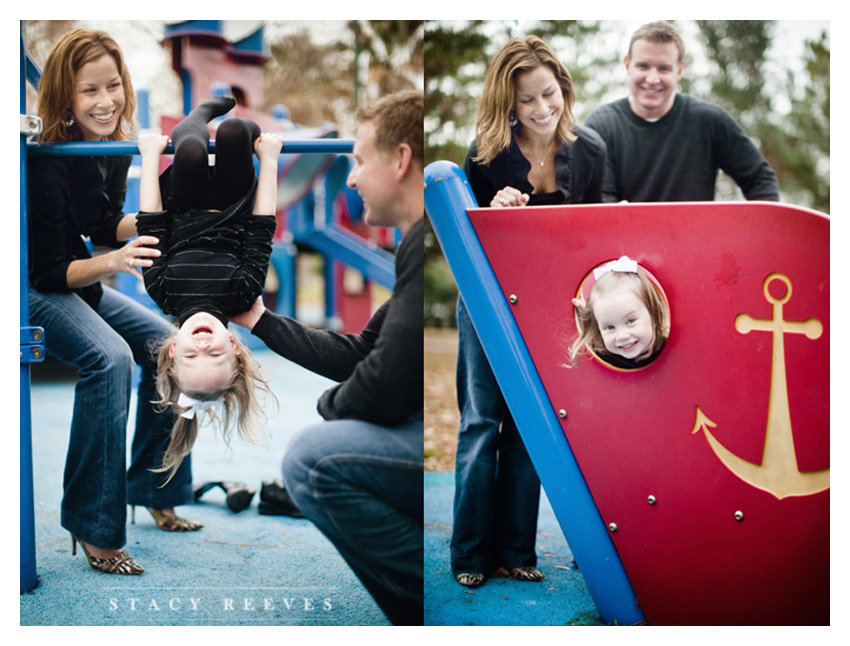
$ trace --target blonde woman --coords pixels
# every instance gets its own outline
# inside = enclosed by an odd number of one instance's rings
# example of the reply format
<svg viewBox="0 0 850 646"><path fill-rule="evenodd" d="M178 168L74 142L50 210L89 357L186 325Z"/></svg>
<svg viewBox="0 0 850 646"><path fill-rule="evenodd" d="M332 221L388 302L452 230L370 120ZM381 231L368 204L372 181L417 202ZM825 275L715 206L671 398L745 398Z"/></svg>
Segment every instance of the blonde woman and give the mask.
<svg viewBox="0 0 850 646"><path fill-rule="evenodd" d="M535 37L512 39L498 54L489 67L476 119L476 135L463 166L479 205L496 208L556 204L600 202L606 154L604 143L594 131L576 125L572 112L575 96L570 74L545 41ZM540 483L475 332L463 301L459 299L457 313L460 345L457 374L458 401L461 417L456 463L456 484L451 554L452 572L459 583L472 588L480 585L492 574L528 581L540 581L544 576L536 567L535 543Z"/></svg>

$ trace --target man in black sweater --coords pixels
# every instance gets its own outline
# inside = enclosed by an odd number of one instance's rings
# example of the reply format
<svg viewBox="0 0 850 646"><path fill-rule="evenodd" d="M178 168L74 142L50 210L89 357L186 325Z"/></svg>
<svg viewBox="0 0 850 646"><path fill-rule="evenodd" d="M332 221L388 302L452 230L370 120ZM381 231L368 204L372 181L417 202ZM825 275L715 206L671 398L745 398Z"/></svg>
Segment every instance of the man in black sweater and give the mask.
<svg viewBox="0 0 850 646"><path fill-rule="evenodd" d="M330 330L310 329L295 320L269 312L259 299L251 310L230 320L251 330L275 352L309 370L339 382L319 398L317 410L326 421L301 431L286 449L283 461L283 481L297 506L337 548L390 621L398 626L423 624L423 222L424 208L423 135L424 95L413 90L390 95L357 111L359 124L354 149L355 164L347 181L363 198L366 224L398 228L404 237L396 253L396 281L392 296L377 310L360 334L340 334Z"/></svg>
<svg viewBox="0 0 850 646"><path fill-rule="evenodd" d="M603 202L625 201L633 202L706 201L714 200L718 169L722 170L736 182L747 200L780 200L775 174L758 150L730 115L717 106L677 92L676 87L684 72L684 47L679 33L667 22L655 22L643 26L634 33L624 62L629 79L630 96L599 107L588 118L587 125L597 131L606 142L608 158L603 190Z"/></svg>

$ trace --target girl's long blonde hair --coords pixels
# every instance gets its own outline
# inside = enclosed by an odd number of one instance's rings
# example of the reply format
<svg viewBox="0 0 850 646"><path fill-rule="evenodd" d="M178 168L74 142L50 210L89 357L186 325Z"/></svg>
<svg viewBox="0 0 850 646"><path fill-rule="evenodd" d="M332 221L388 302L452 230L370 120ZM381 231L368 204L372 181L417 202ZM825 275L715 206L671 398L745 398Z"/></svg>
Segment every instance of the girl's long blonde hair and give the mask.
<svg viewBox="0 0 850 646"><path fill-rule="evenodd" d="M516 100L516 80L519 75L544 65L551 69L562 91L564 102L564 109L558 124L557 136L561 143L573 142L577 138L573 132L575 121L572 110L575 99L572 79L566 67L560 62L551 48L539 37L531 36L524 39L515 37L499 52L488 68L483 91L476 116L476 144L478 152L473 161L487 165L502 151L511 145L512 130L522 126L511 124L511 116Z"/></svg>
<svg viewBox="0 0 850 646"><path fill-rule="evenodd" d="M38 141L42 143L51 143L82 140L82 133L76 124L68 126L64 124L70 111L75 91L78 73L83 66L106 55L111 56L115 63L122 83L125 97L124 112L120 115L118 125L113 133L106 138L110 140L127 140L132 138L136 101L131 79L121 49L113 38L106 32L86 29L76 29L66 34L53 46L44 67L38 89L37 111L43 125Z"/></svg>
<svg viewBox="0 0 850 646"><path fill-rule="evenodd" d="M162 465L154 472L168 472L168 476L163 486L171 480L185 457L191 452L203 421L220 421L222 435L228 446L235 426L242 440L252 443L259 443L266 435L260 432L261 425L268 416L263 408L266 403L277 404L277 400L260 370L259 364L246 346L237 340L241 350L234 356L235 365L232 379L224 388L211 392L191 392L181 390L176 374L174 358L168 353L175 334L161 341L156 350L158 360L157 391L160 398L155 404L173 408L177 416L171 432L171 440L163 456ZM193 418L185 418L179 415L187 410L177 403L181 393L200 401L212 401L220 398L224 416L220 419L213 409L197 411Z"/></svg>
<svg viewBox="0 0 850 646"><path fill-rule="evenodd" d="M637 273L612 271L599 278L591 288L585 305L574 305L579 327L579 335L569 349L569 366L575 366L578 355L584 352L590 352L604 359L604 355L611 355L605 346L601 331L593 313L593 306L596 298L615 292L623 288L631 289L646 307L651 318L653 329L653 339L651 345L634 361L639 362L652 357L663 349L669 335L669 322L666 307L656 287L639 267Z"/></svg>

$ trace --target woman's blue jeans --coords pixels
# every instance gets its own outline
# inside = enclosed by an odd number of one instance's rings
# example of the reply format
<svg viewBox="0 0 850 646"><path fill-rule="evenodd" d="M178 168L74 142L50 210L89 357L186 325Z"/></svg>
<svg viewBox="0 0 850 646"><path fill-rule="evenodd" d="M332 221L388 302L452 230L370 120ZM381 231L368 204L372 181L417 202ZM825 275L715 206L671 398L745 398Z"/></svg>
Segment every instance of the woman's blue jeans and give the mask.
<svg viewBox="0 0 850 646"><path fill-rule="evenodd" d="M151 469L159 466L174 422L173 412L159 411L153 402L158 398L155 388L156 361L150 345L174 330L165 319L112 288L103 285L103 296L96 311L74 293L42 293L29 288L30 324L44 328L46 353L78 370L69 443L64 472L64 492L61 507L61 525L85 542L106 549L119 549L126 543L126 504L165 508L193 501L190 460L186 460L172 481L162 488L166 474L151 473ZM137 363L141 369L130 469L126 470L126 439L133 370ZM38 428L33 428L34 443L38 441Z"/></svg>
<svg viewBox="0 0 850 646"><path fill-rule="evenodd" d="M508 569L536 565L535 547L540 490L540 482L505 401L462 299L458 299L456 315L459 337L457 376L457 393L461 419L456 457L454 515L451 543L451 563L453 573L478 573L487 574L502 566Z"/></svg>
<svg viewBox="0 0 850 646"><path fill-rule="evenodd" d="M423 625L423 500L424 478L423 415L421 411L398 426L386 427L359 420L332 420L308 427L295 436L285 451L282 468L285 485L297 506L323 533L341 554L389 620L396 625Z"/></svg>

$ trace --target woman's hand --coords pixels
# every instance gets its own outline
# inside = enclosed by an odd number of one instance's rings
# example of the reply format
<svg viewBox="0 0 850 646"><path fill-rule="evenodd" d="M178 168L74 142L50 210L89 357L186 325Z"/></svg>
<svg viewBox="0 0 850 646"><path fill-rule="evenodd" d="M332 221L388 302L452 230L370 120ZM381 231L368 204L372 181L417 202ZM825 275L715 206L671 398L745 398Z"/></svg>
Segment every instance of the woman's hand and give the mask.
<svg viewBox="0 0 850 646"><path fill-rule="evenodd" d="M113 265L115 273L122 272L132 274L142 281L143 277L138 268L143 267L150 267L154 264L152 259L161 256L161 251L153 247L160 242L155 236L140 236L130 241L122 248L110 253L113 257Z"/></svg>
<svg viewBox="0 0 850 646"><path fill-rule="evenodd" d="M261 296L259 296L252 306L250 310L234 316L229 317L230 321L251 331L262 316L266 309Z"/></svg>
<svg viewBox="0 0 850 646"><path fill-rule="evenodd" d="M78 289L101 281L122 272L136 276L140 280L144 279L138 267L149 267L153 265L153 258L160 257L161 251L151 246L158 244L159 240L153 236L140 236L129 242L123 247L114 251L96 255L90 258L78 259L71 261L66 272L66 284L71 289Z"/></svg>
<svg viewBox="0 0 850 646"><path fill-rule="evenodd" d="M499 208L519 206L525 206L529 200L529 195L509 186L506 186L498 191L490 203L490 208Z"/></svg>

